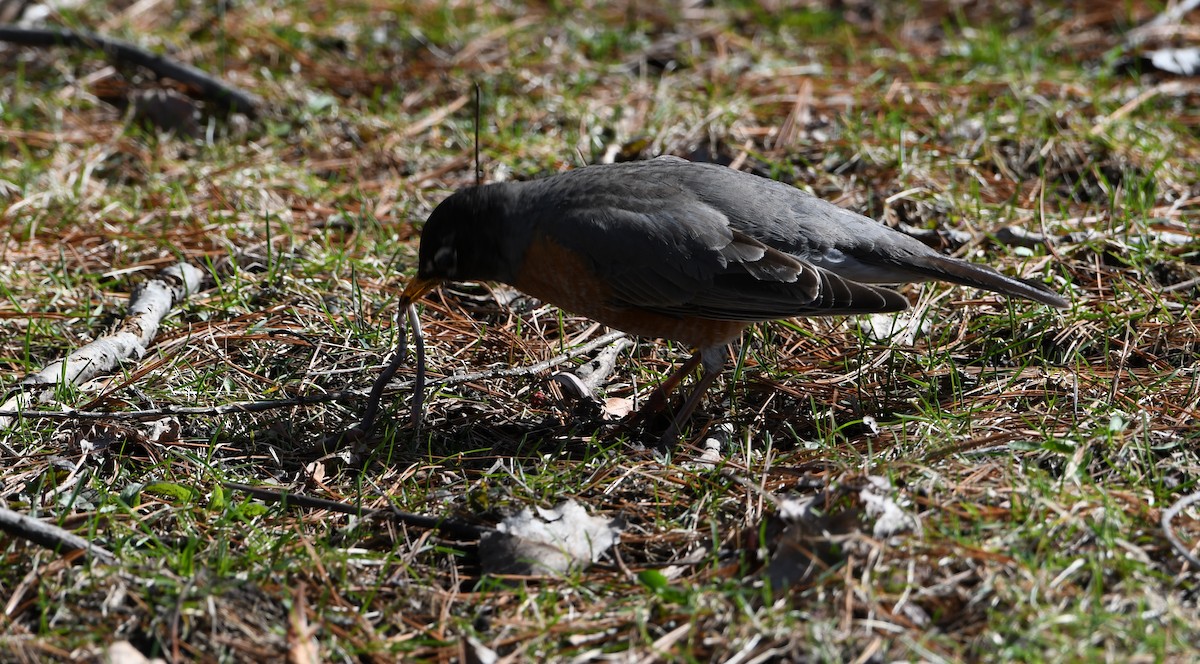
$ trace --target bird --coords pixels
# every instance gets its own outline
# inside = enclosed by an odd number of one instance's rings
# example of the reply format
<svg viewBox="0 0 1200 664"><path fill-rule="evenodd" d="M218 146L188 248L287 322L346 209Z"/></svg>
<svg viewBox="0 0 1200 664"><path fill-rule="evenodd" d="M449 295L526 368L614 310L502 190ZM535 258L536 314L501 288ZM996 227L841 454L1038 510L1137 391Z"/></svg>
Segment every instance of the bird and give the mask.
<svg viewBox="0 0 1200 664"><path fill-rule="evenodd" d="M941 254L909 235L813 195L794 186L720 165L664 156L649 160L586 166L538 179L485 184L459 189L435 207L421 230L416 274L401 292L402 310L445 281L502 282L546 303L634 335L683 342L695 353L661 384L643 409L662 409L669 394L700 365L702 374L658 443L669 448L724 365L728 348L754 323L798 317L897 312L910 306L906 297L886 285L939 280L1022 298L1058 308L1068 307L1068 301L1043 283L1011 277L986 266Z"/></svg>

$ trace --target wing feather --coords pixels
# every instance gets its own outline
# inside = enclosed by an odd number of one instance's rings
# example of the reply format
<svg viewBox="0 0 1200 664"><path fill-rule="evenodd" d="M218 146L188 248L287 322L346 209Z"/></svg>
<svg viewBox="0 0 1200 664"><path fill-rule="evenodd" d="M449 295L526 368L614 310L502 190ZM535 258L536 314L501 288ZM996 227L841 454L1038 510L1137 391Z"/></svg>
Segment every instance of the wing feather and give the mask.
<svg viewBox="0 0 1200 664"><path fill-rule="evenodd" d="M594 272L610 287L614 305L642 309L662 314L728 321L761 321L800 316L816 316L904 310L908 301L891 289L852 281L766 244L739 230L734 230L723 213L686 192L658 182L644 188L628 182L622 190L611 189L574 196L541 221L543 230L565 247L588 257Z"/></svg>

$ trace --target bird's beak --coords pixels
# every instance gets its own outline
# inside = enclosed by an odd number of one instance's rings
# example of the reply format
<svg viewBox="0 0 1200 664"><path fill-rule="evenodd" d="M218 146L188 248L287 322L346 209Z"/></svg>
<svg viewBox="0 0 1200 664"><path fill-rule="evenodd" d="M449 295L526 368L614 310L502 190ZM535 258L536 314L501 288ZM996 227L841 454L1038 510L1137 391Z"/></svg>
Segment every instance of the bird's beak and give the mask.
<svg viewBox="0 0 1200 664"><path fill-rule="evenodd" d="M419 299L425 294L440 284L440 280L416 277L414 277L405 288L400 297L399 305L402 309Z"/></svg>

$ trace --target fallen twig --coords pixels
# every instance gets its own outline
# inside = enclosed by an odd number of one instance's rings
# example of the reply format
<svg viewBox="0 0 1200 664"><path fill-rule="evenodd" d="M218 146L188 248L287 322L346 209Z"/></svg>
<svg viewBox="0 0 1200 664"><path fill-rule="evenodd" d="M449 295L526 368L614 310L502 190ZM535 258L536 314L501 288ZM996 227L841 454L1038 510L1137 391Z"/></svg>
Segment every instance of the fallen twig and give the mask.
<svg viewBox="0 0 1200 664"><path fill-rule="evenodd" d="M1168 541L1178 554L1199 571L1200 569L1200 559L1191 553L1189 548L1176 536L1171 522L1180 511L1191 505L1200 501L1200 491L1180 498L1167 509L1162 512L1161 521L1161 526Z"/></svg>
<svg viewBox="0 0 1200 664"><path fill-rule="evenodd" d="M116 557L109 551L59 527L0 506L0 529L12 535L26 540L60 554L66 554L76 551L82 551L98 562L108 565L115 564Z"/></svg>
<svg viewBox="0 0 1200 664"><path fill-rule="evenodd" d="M327 452L341 447L346 444L365 439L373 431L383 391L406 356L406 334L401 323L402 333L392 360L376 380L369 395L362 421L344 432L328 436L321 444L321 448ZM532 365L456 375L432 382L435 386L442 387L495 378L524 376L541 372L623 337L626 333L614 331L577 348ZM417 355L417 372L414 380L399 384L401 388L414 387L414 392L411 419L414 428L419 427L421 421L426 383L424 356L424 342L414 305L409 305L406 312L409 322L413 329Z"/></svg>
<svg viewBox="0 0 1200 664"><path fill-rule="evenodd" d="M415 379L409 383L414 386L414 392L410 420L414 429L419 429L423 410L425 379L425 365L424 338L414 304L410 303L405 309L397 313L397 328L399 332L399 339L391 361L381 372L371 388L361 421L347 430L328 436L321 444L322 449L329 450L336 449L347 443L367 438L373 430L384 390L406 358L408 327L411 326L417 355L417 365ZM404 324L407 316L408 325Z"/></svg>
<svg viewBox="0 0 1200 664"><path fill-rule="evenodd" d="M210 100L224 110L243 113L252 117L257 115L261 102L251 94L233 87L192 66L178 62L164 55L155 54L133 44L91 33L63 29L25 28L13 26L0 26L0 41L26 46L45 47L59 46L100 50L117 63L126 63L144 67L158 76L173 79L198 90L202 99Z"/></svg>
<svg viewBox="0 0 1200 664"><path fill-rule="evenodd" d="M417 379L411 382L419 387L423 387L424 373L424 343L414 305L410 304L406 309L398 312L397 323L399 338L392 359L379 374L370 391L361 422L353 427L346 434L356 438L364 437L370 433L374 426L384 390L407 357L407 330L404 323L406 314L413 327L413 331L418 351ZM413 419L415 425L417 422L418 413L414 405ZM419 401L423 396L418 394L414 396L414 402Z"/></svg>
<svg viewBox="0 0 1200 664"><path fill-rule="evenodd" d="M166 416L189 417L208 417L242 413L255 413L284 408L334 402L363 396L361 391L348 390L342 391L298 396L286 399L235 402L213 406L183 406L167 405L153 409L126 411L87 411L73 410L51 411L25 410L0 410L0 418L9 418L16 417L30 419L69 420L102 420L106 419L134 421L158 419Z"/></svg>
<svg viewBox="0 0 1200 664"><path fill-rule="evenodd" d="M1101 116L1091 129L1088 135L1096 135L1102 133L1114 122L1128 115L1147 102L1161 93L1172 94L1178 94L1187 88L1179 81L1164 81L1148 89L1144 90L1135 97L1107 116Z"/></svg>
<svg viewBox="0 0 1200 664"><path fill-rule="evenodd" d="M633 341L623 336L614 340L590 362L577 369L576 373L590 392L594 392L616 369L617 359L623 351L634 345Z"/></svg>
<svg viewBox="0 0 1200 664"><path fill-rule="evenodd" d="M1200 277L1196 277L1167 286L1162 287L1160 290L1163 292L1172 292L1184 290L1198 286L1200 286Z"/></svg>
<svg viewBox="0 0 1200 664"><path fill-rule="evenodd" d="M423 335L419 319L417 315L415 305L411 304L407 308L407 317L414 336L414 346L416 358L416 371L414 381L414 397L412 402L410 420L414 429L419 429L422 421L426 382L425 348Z"/></svg>
<svg viewBox="0 0 1200 664"><path fill-rule="evenodd" d="M415 527L436 530L458 537L476 539L495 529L470 524L444 517L438 518L405 512L395 509L365 509L337 501L307 496L284 490L276 490L236 483L228 482L223 485L231 490L247 493L261 500L278 503L284 507L299 507L313 509L321 509L363 517L389 518L399 523Z"/></svg>
<svg viewBox="0 0 1200 664"><path fill-rule="evenodd" d="M556 382L574 398L600 407L602 404L595 392L615 369L617 357L627 348L633 345L633 341L625 337L620 337L612 342L592 360L576 368L574 372L568 371L557 371L550 379Z"/></svg>
<svg viewBox="0 0 1200 664"><path fill-rule="evenodd" d="M160 322L174 306L199 290L206 277L203 271L187 263L178 263L162 270L152 279L135 288L131 295L128 316L114 333L102 337L74 351L64 359L53 362L37 373L27 376L0 406L0 432L9 428L15 423L10 411L23 412L35 393L42 392L63 384L77 385L95 376L112 371L124 360L134 356L141 356L156 336Z"/></svg>
<svg viewBox="0 0 1200 664"><path fill-rule="evenodd" d="M1200 5L1200 0L1184 0L1177 4L1170 6L1150 21L1129 31L1126 36L1126 43L1130 46L1137 46L1145 41L1156 32L1173 24L1180 24L1185 15Z"/></svg>
<svg viewBox="0 0 1200 664"><path fill-rule="evenodd" d="M32 419L67 420L75 419L84 420L114 419L119 420L141 420L156 419L168 416L185 417L199 417L261 412L276 409L333 402L363 397L363 393L355 389L335 392L298 396L286 399L237 402L214 406L177 406L169 405L157 408L131 411L77 411L0 410L0 418L18 417ZM541 372L594 350L624 336L623 332L611 332L586 344L532 365L455 375L427 382L434 387L446 387L488 379L525 376ZM401 390L420 386L417 380L397 382L394 387ZM387 387L387 381L377 381L371 392L377 387L381 391Z"/></svg>
<svg viewBox="0 0 1200 664"><path fill-rule="evenodd" d="M466 374L455 375L432 383L436 386L442 387L451 385L490 379L527 376L541 372L599 348L627 335L619 331L612 331L588 343L561 354L540 362L530 365L505 369L497 369Z"/></svg>

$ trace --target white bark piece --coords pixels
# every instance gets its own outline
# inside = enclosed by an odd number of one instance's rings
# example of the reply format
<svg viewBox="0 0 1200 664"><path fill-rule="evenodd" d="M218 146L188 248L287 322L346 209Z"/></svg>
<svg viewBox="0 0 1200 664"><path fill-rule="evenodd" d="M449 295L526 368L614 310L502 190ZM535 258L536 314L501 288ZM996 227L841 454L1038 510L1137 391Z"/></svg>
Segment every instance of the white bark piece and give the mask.
<svg viewBox="0 0 1200 664"><path fill-rule="evenodd" d="M24 410L37 394L61 384L77 385L96 376L113 371L123 361L132 357L140 358L156 336L161 322L174 306L199 290L206 277L205 271L187 263L178 263L162 270L153 278L137 287L131 295L128 315L115 332L97 339L73 352L64 359L52 362L40 371L25 378L20 385L25 388L0 405L0 411ZM0 431L9 429L14 423L13 417L0 417Z"/></svg>

